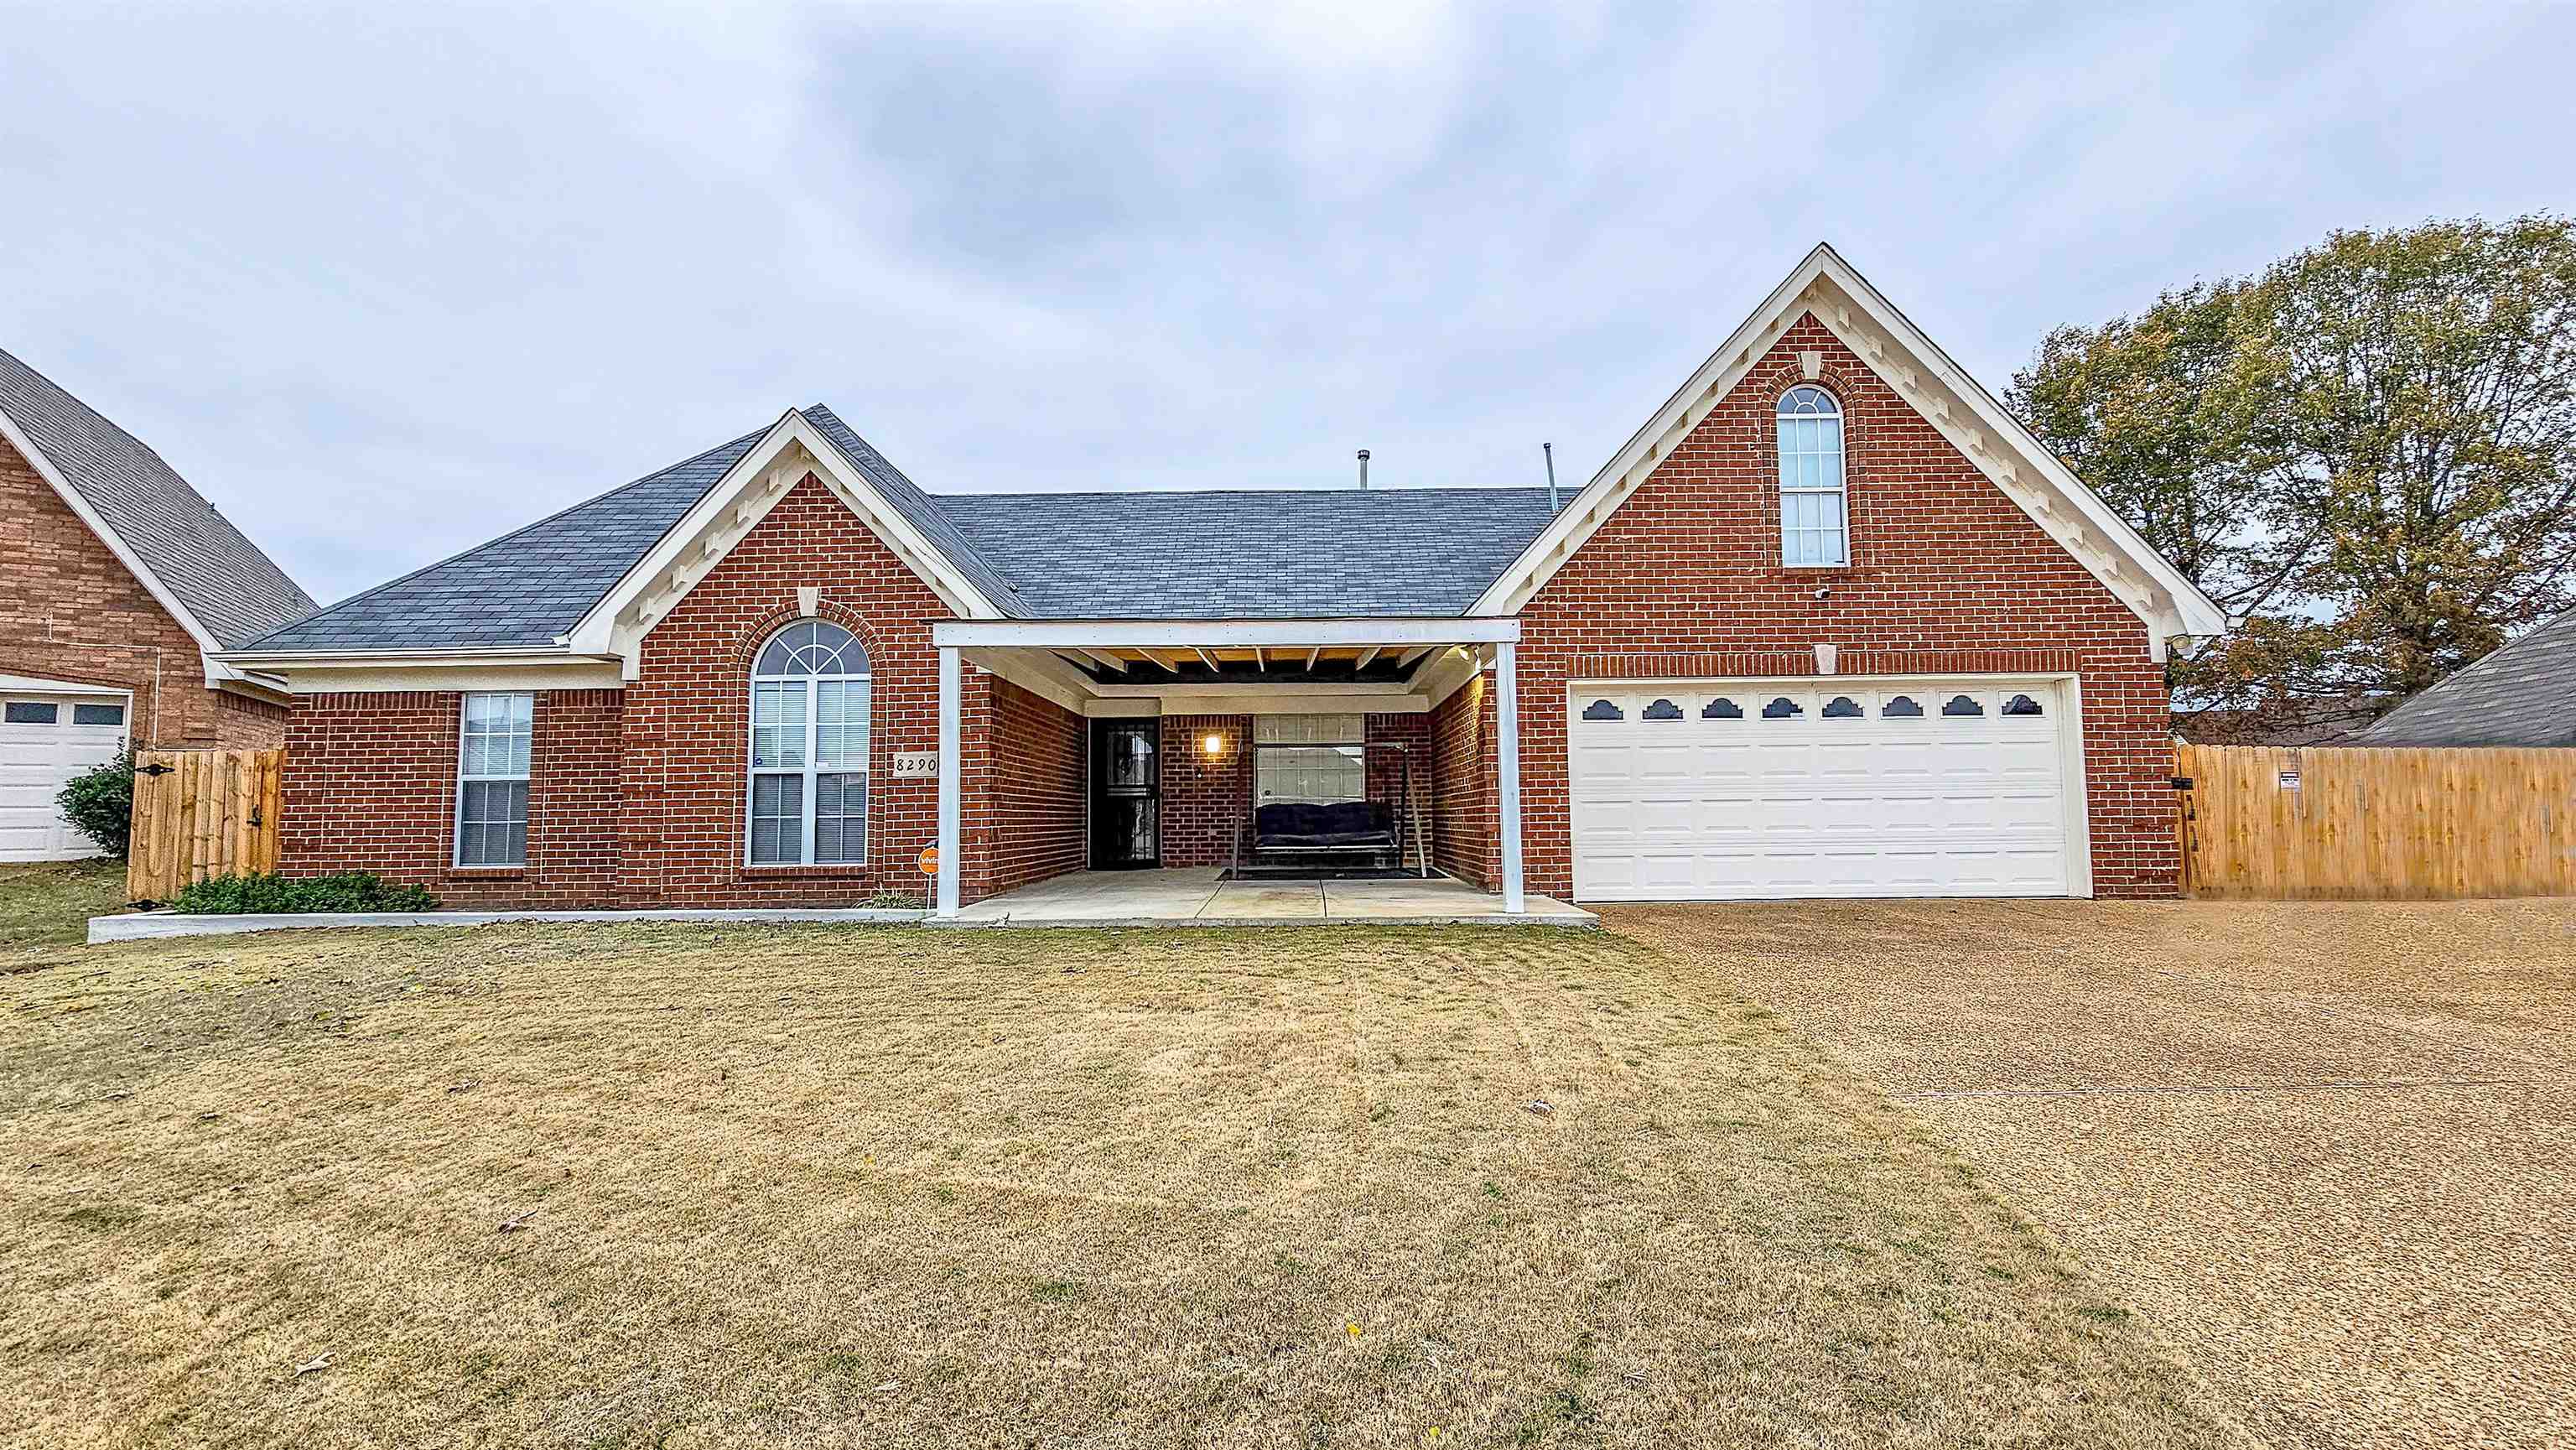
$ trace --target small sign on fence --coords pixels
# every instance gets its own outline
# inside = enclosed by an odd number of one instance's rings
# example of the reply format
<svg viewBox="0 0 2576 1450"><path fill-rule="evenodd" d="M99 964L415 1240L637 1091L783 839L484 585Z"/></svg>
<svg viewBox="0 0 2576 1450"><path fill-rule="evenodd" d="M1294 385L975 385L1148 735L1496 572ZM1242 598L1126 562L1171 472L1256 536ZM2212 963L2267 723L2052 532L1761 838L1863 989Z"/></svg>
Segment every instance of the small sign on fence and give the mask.
<svg viewBox="0 0 2576 1450"><path fill-rule="evenodd" d="M2297 790L2301 788L2301 772L2295 769L2277 771L2277 787L2282 790Z"/></svg>

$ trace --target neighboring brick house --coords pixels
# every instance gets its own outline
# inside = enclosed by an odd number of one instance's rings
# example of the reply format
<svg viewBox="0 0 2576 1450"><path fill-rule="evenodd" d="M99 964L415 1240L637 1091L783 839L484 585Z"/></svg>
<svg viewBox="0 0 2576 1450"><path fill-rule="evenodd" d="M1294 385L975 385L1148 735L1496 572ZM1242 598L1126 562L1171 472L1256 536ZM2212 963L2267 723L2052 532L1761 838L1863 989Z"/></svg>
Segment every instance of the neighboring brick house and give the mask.
<svg viewBox="0 0 2576 1450"><path fill-rule="evenodd" d="M292 696L283 855L290 873L362 868L425 884L456 905L827 905L922 891L922 852L935 845L941 910L1085 866L1231 864L1260 805L1353 802L1375 829L1400 821L1411 856L1518 901L1529 890L1594 900L1840 895L2166 895L2176 884L2163 662L2171 640L2218 633L2225 619L1846 263L1820 246L1581 490L1496 489L925 494L827 409L815 407L301 621L223 657Z"/></svg>
<svg viewBox="0 0 2576 1450"><path fill-rule="evenodd" d="M312 612L315 602L153 451L5 351L0 353L0 861L60 859L91 854L94 848L58 816L53 796L68 777L125 747L273 746L283 741L286 695L220 663L214 656Z"/></svg>

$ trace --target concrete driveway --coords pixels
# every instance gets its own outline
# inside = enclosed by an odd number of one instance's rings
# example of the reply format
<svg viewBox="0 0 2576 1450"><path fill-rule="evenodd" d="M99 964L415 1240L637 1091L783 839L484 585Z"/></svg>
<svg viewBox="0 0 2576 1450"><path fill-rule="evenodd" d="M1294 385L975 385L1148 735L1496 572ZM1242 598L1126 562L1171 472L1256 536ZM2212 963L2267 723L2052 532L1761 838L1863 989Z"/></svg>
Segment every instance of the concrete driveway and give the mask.
<svg viewBox="0 0 2576 1450"><path fill-rule="evenodd" d="M2576 901L2439 903L1865 903L1607 908L1604 924L1715 967L1906 1102L2067 1240L2108 1288L2184 1346L2214 1384L2237 1389L2250 1427L2280 1445L2576 1444Z"/></svg>

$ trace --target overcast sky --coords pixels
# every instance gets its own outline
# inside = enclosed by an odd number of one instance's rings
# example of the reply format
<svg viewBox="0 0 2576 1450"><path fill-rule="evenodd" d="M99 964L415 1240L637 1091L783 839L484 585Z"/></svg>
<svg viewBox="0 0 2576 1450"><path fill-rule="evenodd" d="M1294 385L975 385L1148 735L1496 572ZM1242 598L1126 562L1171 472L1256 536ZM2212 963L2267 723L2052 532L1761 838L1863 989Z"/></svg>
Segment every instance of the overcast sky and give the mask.
<svg viewBox="0 0 2576 1450"><path fill-rule="evenodd" d="M2132 311L2166 286L2254 267L2342 227L2576 205L2570 7L2344 4L2112 18L2093 6L1700 6L1563 16L1361 3L1340 11L1171 5L567 10L557 6L165 7L88 3L0 19L0 343L154 446L325 602L431 561L818 401L828 403L929 490L1346 485L1361 445L1385 485L1537 484L1547 439L1567 484L1583 481L1817 240L1828 240L1998 392L2049 327Z"/></svg>

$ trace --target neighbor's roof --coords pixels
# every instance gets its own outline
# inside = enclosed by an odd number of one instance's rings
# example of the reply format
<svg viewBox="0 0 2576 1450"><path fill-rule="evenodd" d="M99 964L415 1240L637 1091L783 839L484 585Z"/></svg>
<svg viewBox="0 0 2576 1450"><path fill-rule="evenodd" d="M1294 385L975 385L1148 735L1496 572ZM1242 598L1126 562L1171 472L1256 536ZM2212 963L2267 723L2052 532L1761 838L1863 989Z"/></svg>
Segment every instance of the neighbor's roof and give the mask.
<svg viewBox="0 0 2576 1450"><path fill-rule="evenodd" d="M2576 747L2576 610L2568 610L2421 693L2352 738L2348 743L2369 746Z"/></svg>
<svg viewBox="0 0 2576 1450"><path fill-rule="evenodd" d="M154 451L4 350L0 352L0 411L59 478L132 556L161 588L220 646L235 647L312 612L315 602Z"/></svg>
<svg viewBox="0 0 2576 1450"><path fill-rule="evenodd" d="M1153 492L933 496L920 489L826 407L799 410L899 512L1004 613L1023 618L1212 618L1460 614L1552 516L1544 489ZM255 642L264 651L349 651L545 646L569 632L767 432L765 428L343 602Z"/></svg>

